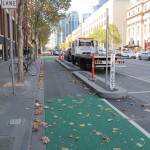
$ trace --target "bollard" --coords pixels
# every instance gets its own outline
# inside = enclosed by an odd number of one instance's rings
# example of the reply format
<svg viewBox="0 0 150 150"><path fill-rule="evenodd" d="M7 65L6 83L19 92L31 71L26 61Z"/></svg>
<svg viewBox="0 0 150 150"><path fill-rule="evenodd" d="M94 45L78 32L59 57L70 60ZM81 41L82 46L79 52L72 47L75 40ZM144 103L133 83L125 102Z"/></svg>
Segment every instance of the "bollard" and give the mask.
<svg viewBox="0 0 150 150"><path fill-rule="evenodd" d="M95 80L94 73L95 73L94 70L94 53L92 56L92 80Z"/></svg>
<svg viewBox="0 0 150 150"><path fill-rule="evenodd" d="M64 52L62 50L62 60L64 60Z"/></svg>
<svg viewBox="0 0 150 150"><path fill-rule="evenodd" d="M59 60L61 60L61 51L59 54Z"/></svg>

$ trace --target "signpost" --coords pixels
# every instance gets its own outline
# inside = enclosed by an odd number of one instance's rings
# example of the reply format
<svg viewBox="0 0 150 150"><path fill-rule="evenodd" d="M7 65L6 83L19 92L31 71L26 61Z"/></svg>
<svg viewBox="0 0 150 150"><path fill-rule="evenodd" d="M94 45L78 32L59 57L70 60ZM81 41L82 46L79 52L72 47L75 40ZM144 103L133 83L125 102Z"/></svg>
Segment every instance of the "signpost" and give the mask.
<svg viewBox="0 0 150 150"><path fill-rule="evenodd" d="M10 31L10 45L11 59L12 73L12 82L13 94L15 94L15 87L14 72L13 57L13 46L12 39L13 41L12 36L12 22L11 9L16 9L17 6L16 1L17 0L1 0L1 7L4 9L9 9L9 21L10 25L9 23Z"/></svg>
<svg viewBox="0 0 150 150"><path fill-rule="evenodd" d="M110 76L110 89L113 90L115 86L115 54L111 54L111 63Z"/></svg>

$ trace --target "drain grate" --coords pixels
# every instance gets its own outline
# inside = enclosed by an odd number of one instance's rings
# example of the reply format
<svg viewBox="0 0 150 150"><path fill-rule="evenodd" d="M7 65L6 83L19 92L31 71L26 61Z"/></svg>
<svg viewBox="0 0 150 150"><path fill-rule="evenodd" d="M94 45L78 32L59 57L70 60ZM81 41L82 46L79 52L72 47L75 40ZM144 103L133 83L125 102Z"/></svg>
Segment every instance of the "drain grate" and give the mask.
<svg viewBox="0 0 150 150"><path fill-rule="evenodd" d="M11 125L17 125L22 124L22 119L10 119L8 124Z"/></svg>

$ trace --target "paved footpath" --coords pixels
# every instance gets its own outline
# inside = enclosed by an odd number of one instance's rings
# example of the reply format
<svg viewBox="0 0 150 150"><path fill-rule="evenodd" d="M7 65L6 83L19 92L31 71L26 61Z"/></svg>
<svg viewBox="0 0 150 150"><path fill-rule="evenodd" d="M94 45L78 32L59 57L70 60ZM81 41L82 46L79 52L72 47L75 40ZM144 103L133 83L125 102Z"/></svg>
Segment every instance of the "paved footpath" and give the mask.
<svg viewBox="0 0 150 150"><path fill-rule="evenodd" d="M30 145L32 132L32 126L33 118L35 103L35 99L37 98L38 92L38 83L39 73L35 76L34 77L27 74L25 76L24 85L15 84L15 94L16 95L12 94L12 77L10 73L8 68L11 63L10 61L6 61L8 62L4 62L0 63L0 150L28 150L30 149ZM40 70L41 61L40 59L37 63L39 70ZM15 81L17 77L15 75Z"/></svg>

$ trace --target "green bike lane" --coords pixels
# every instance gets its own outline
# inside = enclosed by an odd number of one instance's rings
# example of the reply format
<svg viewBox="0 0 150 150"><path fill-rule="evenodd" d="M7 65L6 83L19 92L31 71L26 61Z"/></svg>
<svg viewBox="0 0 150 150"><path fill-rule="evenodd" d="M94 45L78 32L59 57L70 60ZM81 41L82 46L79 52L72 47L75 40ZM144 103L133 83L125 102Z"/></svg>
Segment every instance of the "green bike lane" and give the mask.
<svg viewBox="0 0 150 150"><path fill-rule="evenodd" d="M64 97L52 98L46 97L44 100L46 106L49 108L45 110L45 121L50 126L46 130L46 135L51 141L47 143L46 148L48 150L139 150L137 149L145 150L149 150L150 142L149 134L146 132L135 123L131 121L124 115L118 110L110 104L106 100L99 97L95 95L86 95L82 96ZM50 60L53 58L46 58L46 60Z"/></svg>

